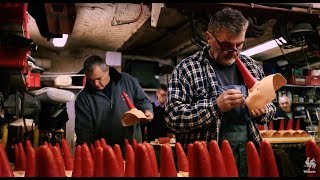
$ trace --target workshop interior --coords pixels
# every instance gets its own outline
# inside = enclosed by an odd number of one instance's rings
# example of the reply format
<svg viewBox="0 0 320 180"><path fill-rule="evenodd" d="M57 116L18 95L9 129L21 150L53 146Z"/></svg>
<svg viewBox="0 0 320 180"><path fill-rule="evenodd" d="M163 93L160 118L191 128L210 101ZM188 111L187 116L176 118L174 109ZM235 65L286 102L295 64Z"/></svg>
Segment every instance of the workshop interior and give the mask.
<svg viewBox="0 0 320 180"><path fill-rule="evenodd" d="M304 167L306 161L305 156L297 160L294 153L306 154L305 147L310 139L318 144L318 153L316 165L307 167L320 171L320 151L319 147L320 135L320 3L159 3L45 3L41 2L13 3L0 3L0 108L0 122L1 128L0 139L15 176L25 176L26 169L15 172L17 144L22 143L27 150L26 141L30 142L32 147L36 149L47 143L68 146L63 152L70 151L75 158L76 148L76 136L74 130L75 114L74 103L77 96L84 86L86 78L82 69L85 58L91 55L98 55L105 58L106 63L120 72L125 72L137 79L140 85L151 100L155 100L155 93L159 84L168 84L174 67L183 59L202 49L207 44L204 34L212 14L228 6L241 11L249 21L249 25L242 54L252 57L262 66L266 76L278 73L285 78L286 84L275 91L274 105L278 107L280 97L285 94L292 102L292 108L302 113L300 119L305 127L303 135L289 138L279 132L270 131L270 124L259 126L262 139L267 138L274 149L297 148L286 155L296 164L292 166L296 172L290 175L289 170L281 169L278 161L278 169L280 176L308 176L315 173L306 173ZM156 138L154 149L162 147ZM174 150L177 145L170 137L171 146ZM178 162L175 149L174 161ZM181 173L177 175L183 177L188 175ZM297 132L301 133L301 129L293 129Z"/></svg>

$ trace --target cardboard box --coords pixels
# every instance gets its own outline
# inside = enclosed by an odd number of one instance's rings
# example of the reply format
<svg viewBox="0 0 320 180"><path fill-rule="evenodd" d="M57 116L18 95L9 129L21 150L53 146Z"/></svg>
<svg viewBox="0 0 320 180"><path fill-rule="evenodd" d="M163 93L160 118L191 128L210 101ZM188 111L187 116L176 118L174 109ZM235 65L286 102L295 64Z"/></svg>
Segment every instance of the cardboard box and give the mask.
<svg viewBox="0 0 320 180"><path fill-rule="evenodd" d="M320 76L313 76L309 75L311 76L306 76L306 85L319 85L320 87Z"/></svg>
<svg viewBox="0 0 320 180"><path fill-rule="evenodd" d="M297 77L292 75L288 77L288 84L299 85L306 85L306 78L302 77Z"/></svg>

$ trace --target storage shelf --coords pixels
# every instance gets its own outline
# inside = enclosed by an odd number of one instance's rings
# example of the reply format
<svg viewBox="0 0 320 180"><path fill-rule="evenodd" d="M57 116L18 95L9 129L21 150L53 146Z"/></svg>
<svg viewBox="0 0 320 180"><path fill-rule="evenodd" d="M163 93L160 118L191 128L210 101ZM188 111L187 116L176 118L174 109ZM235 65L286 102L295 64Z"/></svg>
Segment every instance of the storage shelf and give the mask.
<svg viewBox="0 0 320 180"><path fill-rule="evenodd" d="M292 102L292 104L297 105L320 105L320 103L315 103L301 102ZM278 104L278 102L276 101L274 101L272 102Z"/></svg>
<svg viewBox="0 0 320 180"><path fill-rule="evenodd" d="M84 86L75 86L71 85L69 86L60 86L57 88L64 89L69 89L80 90L84 88Z"/></svg>
<svg viewBox="0 0 320 180"><path fill-rule="evenodd" d="M305 85L307 86L302 85L286 84L285 86L281 87L281 90L279 89L281 92L284 88L284 90L292 91L290 92L293 93L297 95L302 96L307 95L304 93L308 93L310 91L319 91L320 87L319 85ZM292 102L292 105L296 105L315 106L320 106L320 103L318 98L313 99L314 102L313 103L307 102L296 102L298 101ZM277 104L278 104L277 100L272 101ZM316 92L315 92L316 94L318 93Z"/></svg>
<svg viewBox="0 0 320 180"><path fill-rule="evenodd" d="M64 75L71 77L83 77L86 75L82 74L73 74L62 73L58 74L41 74L40 77L45 78L53 78L58 77Z"/></svg>
<svg viewBox="0 0 320 180"><path fill-rule="evenodd" d="M287 84L284 86L282 87L289 87L304 88L320 88L320 86L318 85L299 85Z"/></svg>
<svg viewBox="0 0 320 180"><path fill-rule="evenodd" d="M297 102L292 102L292 104L306 105L320 105L320 103L315 103L301 102L303 103Z"/></svg>
<svg viewBox="0 0 320 180"><path fill-rule="evenodd" d="M158 90L154 88L143 88L144 91L149 92L156 92Z"/></svg>

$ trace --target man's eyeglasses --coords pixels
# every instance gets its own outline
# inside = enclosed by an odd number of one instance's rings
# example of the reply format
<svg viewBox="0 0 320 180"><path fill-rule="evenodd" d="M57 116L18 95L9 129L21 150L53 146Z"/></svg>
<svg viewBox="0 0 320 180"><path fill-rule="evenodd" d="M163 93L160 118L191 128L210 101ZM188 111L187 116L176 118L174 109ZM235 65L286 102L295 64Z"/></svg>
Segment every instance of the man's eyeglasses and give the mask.
<svg viewBox="0 0 320 180"><path fill-rule="evenodd" d="M220 47L220 51L229 53L238 52L242 49L239 49L241 45L242 46L244 43L245 42L238 43L240 44L236 44L236 48L235 49L233 45L232 47L232 43L224 42L220 42L213 33L209 33L213 36Z"/></svg>

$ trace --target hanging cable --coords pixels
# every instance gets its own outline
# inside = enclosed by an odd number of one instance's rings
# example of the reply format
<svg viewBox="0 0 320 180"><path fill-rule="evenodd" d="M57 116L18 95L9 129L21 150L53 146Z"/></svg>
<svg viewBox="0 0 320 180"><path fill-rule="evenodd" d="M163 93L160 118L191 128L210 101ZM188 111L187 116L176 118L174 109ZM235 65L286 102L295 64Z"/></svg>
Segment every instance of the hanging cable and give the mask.
<svg viewBox="0 0 320 180"><path fill-rule="evenodd" d="M273 33L273 39L277 39L281 37L285 39L287 43L281 41L282 45L281 45L276 41L283 55L286 59L289 62L296 66L297 65L301 65L301 63L296 63L289 59L289 57L284 53L282 48L280 47L291 48L295 48L300 47L299 53L296 53L296 58L298 58L297 55L301 53L305 55L306 59L305 60L305 64L308 65L308 60L310 56L306 51L307 48L311 46L310 44L313 40L317 41L315 36L316 34L313 27L312 28L311 22L295 22L287 21L283 19L279 19L275 25L274 24Z"/></svg>
<svg viewBox="0 0 320 180"><path fill-rule="evenodd" d="M191 16L190 33L192 42L194 42L198 47L202 48L207 45L206 38L205 40L204 33L205 31L203 27L201 30L201 26L205 23L200 22L200 20L202 17L205 22L206 20L205 18L200 16L201 17L196 17L194 13L193 12Z"/></svg>
<svg viewBox="0 0 320 180"><path fill-rule="evenodd" d="M265 19L254 17L248 17L249 26L247 31L246 36L249 37L257 38L261 36L265 33L269 26L269 23L270 19Z"/></svg>
<svg viewBox="0 0 320 180"><path fill-rule="evenodd" d="M283 47L287 47L291 46L290 48L292 48L291 44L290 46L288 43L289 39L287 37L285 33L283 33L283 28L282 30L283 26L282 28L283 22L282 24L281 20L278 20L274 26L273 29L272 33L273 37L273 38L277 44L283 56L290 64L297 65L297 64L290 59L284 52L283 49ZM279 41L275 39L279 39L281 37L287 41L287 43L283 42L284 41L279 40ZM279 42L280 41L280 44Z"/></svg>

